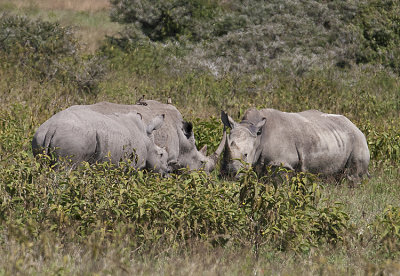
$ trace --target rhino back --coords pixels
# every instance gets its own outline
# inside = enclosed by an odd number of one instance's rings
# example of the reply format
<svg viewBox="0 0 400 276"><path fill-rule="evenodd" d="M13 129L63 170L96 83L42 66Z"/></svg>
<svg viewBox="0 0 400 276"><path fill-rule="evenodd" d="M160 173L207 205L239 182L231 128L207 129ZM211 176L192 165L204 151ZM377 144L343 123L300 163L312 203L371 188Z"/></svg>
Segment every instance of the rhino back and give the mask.
<svg viewBox="0 0 400 276"><path fill-rule="evenodd" d="M264 162L276 164L283 163L287 164L296 170L315 172L327 174L334 173L345 167L354 148L364 136L346 117L339 115L327 114L314 110L306 111L298 113L288 113L270 109L260 110L261 116L268 118L263 128L261 140L261 157Z"/></svg>
<svg viewBox="0 0 400 276"><path fill-rule="evenodd" d="M146 157L146 146L144 142L144 128L140 129L137 122L130 117L122 118L111 114L105 115L94 112L85 106L74 106L56 114L43 124L36 133L32 144L38 145L44 148L52 149L57 156L68 157L75 163L86 161L93 163L97 161L107 161L110 154L112 163L116 163L130 153L135 149L139 149L138 156L140 156L138 166L142 166ZM50 141L46 141L46 137L51 137Z"/></svg>
<svg viewBox="0 0 400 276"><path fill-rule="evenodd" d="M183 122L183 118L180 112L173 106L168 104L164 104L157 101L149 100L145 100L146 106L139 105L135 106L139 110L147 110L143 112L143 117L146 123L149 123L153 119L155 115L165 114L164 124L159 129L154 132L154 143L161 147L165 147L169 155L168 161L177 160L180 152L180 140L178 132L182 128Z"/></svg>
<svg viewBox="0 0 400 276"><path fill-rule="evenodd" d="M147 137L145 128L143 123L135 113L128 113L124 114L113 114L105 115L100 125L96 127L96 134L97 140L96 144L100 147L97 154L100 161L107 161L109 153L111 156L111 161L115 164L122 160L129 159L135 161L134 166L140 169L144 167L147 159L147 150L151 142L149 138Z"/></svg>
<svg viewBox="0 0 400 276"><path fill-rule="evenodd" d="M180 112L173 106L168 104L164 104L157 101L149 100L144 101L145 105L125 105L106 102L101 102L90 106L90 109L101 114L126 114L130 112L136 112L141 114L144 122L148 124L156 115L165 114L164 123L160 128L154 131L154 143L160 147L165 147L168 153L169 160L177 160L179 153L179 142L178 129L182 127L183 118Z"/></svg>

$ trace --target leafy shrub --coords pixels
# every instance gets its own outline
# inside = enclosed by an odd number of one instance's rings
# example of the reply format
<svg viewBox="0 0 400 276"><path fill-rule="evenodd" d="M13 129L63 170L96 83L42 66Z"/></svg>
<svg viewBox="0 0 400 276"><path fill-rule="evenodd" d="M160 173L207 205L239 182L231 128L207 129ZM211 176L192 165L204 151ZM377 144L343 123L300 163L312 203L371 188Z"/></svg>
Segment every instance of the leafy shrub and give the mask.
<svg viewBox="0 0 400 276"><path fill-rule="evenodd" d="M98 227L105 228L111 239L118 225L128 227L132 237L131 241L146 248L151 245L162 241L170 244L176 242L181 243L191 239L218 240L232 233L241 218L232 199L232 189L219 185L211 185L211 179L204 173L184 174L167 179L161 179L156 175L133 170L125 164L118 168L106 163L91 167L87 165L75 171L70 172L62 170L57 172L29 161L26 157L20 155L15 158L18 165L8 167L1 176L2 186L1 192L2 196L0 215L2 223L11 223L14 218L19 218L24 222L31 221L37 235L43 227L61 234L67 234L73 226L77 241L83 239Z"/></svg>
<svg viewBox="0 0 400 276"><path fill-rule="evenodd" d="M0 179L3 184L0 190L1 197L0 224L2 228L18 227L13 220L29 226L25 230L17 231L22 239L33 239L47 228L57 234L76 241L83 241L94 231L104 229L109 240L117 237L116 229L123 229L131 236L130 242L145 249L157 244L169 245L174 243L183 244L192 240L201 240L223 245L228 241L243 244L247 244L256 241L258 245L271 242L281 250L305 251L323 241L335 243L343 239L343 232L347 227L348 216L337 205L319 208L317 204L319 197L319 186L315 183L308 183L308 178L304 175L298 175L279 186L264 184L254 180L250 172L242 178L240 187L226 183L217 182L203 172L186 173L166 179L161 179L156 175L134 170L127 164L116 167L106 163L91 166L87 164L75 171L62 170L55 172L51 168L32 161L23 151L14 157L14 164L3 170Z"/></svg>
<svg viewBox="0 0 400 276"><path fill-rule="evenodd" d="M111 19L127 26L123 34L124 47L129 48L129 44L137 45L148 39L164 42L171 38L179 42L181 48L187 48L187 53L183 58L179 56L179 67L200 69L210 71L219 76L232 72L238 73L259 72L272 69L300 75L316 67L323 68L334 64L342 68L347 68L357 63L370 63L381 64L397 72L399 71L399 51L397 46L400 42L398 14L400 7L396 1L387 0L383 1L334 1L324 2L312 0L302 1L242 1L234 0L229 2L200 0L192 1L155 1L143 0L139 3L133 1L113 0L112 4L113 8Z"/></svg>
<svg viewBox="0 0 400 276"><path fill-rule="evenodd" d="M240 181L240 194L239 198L241 206L248 218L250 223L250 233L257 246L264 243L272 243L281 250L309 251L310 247L315 246L320 242L328 242L334 244L343 240L344 234L349 227L348 221L350 216L341 209L339 204L324 206L320 205L322 187L317 183L312 175L301 173L291 177L286 169L278 169L278 172L269 169L269 175L264 178L261 182L257 180L256 174L250 169L243 169ZM277 174L284 176L280 179L272 176Z"/></svg>
<svg viewBox="0 0 400 276"><path fill-rule="evenodd" d="M205 145L207 145L208 153L214 153L217 148L222 138L223 129L221 121L215 117L211 117L206 121L198 119L198 118L194 120L194 131L196 142L196 146L199 150Z"/></svg>
<svg viewBox="0 0 400 276"><path fill-rule="evenodd" d="M261 71L271 67L281 69L290 66L300 73L316 65L326 64L328 60L343 56L343 49L356 42L351 40L351 28L343 28L354 15L355 6L342 5L338 0L331 3L322 3L314 1L271 1L267 2L247 1L229 1L229 3L213 1L146 1L140 1L140 5L133 1L126 1L114 0L113 5L112 19L127 26L123 35L136 44L147 37L155 41L161 41L167 38L176 38L191 50L183 60L187 67L207 69L220 74L228 72L250 72Z"/></svg>
<svg viewBox="0 0 400 276"><path fill-rule="evenodd" d="M7 156L12 156L14 150L19 149L26 143L27 136L30 130L28 118L29 118L29 113L25 112L25 106L18 104L14 104L10 110L4 110L0 109L0 149L2 153L0 160L4 159L5 161Z"/></svg>
<svg viewBox="0 0 400 276"><path fill-rule="evenodd" d="M371 0L364 3L360 6L360 11L356 19L356 21L362 32L360 48L356 55L357 61L363 63L372 62L382 64L391 68L398 73L400 72L400 65L399 61L400 57L400 51L398 47L400 40L400 20L399 16L400 10L400 3L397 1L386 0L382 1Z"/></svg>
<svg viewBox="0 0 400 276"><path fill-rule="evenodd" d="M400 127L397 120L388 120L385 125L376 126L372 126L370 122L367 122L361 125L361 129L365 134L367 138L368 146L370 151L371 159L378 161L381 163L388 163L397 164L400 160Z"/></svg>
<svg viewBox="0 0 400 276"><path fill-rule="evenodd" d="M400 208L395 206L389 205L385 209L381 215L376 216L375 221L371 225L373 232L378 239L378 243L382 245L381 249L391 254L398 254L400 250Z"/></svg>
<svg viewBox="0 0 400 276"><path fill-rule="evenodd" d="M79 55L79 44L75 37L71 27L63 27L56 23L47 22L39 19L33 20L23 16L17 16L4 14L0 14L0 55L4 58L6 62L15 66L25 69L27 73L31 74L41 81L56 79L73 83L81 90L94 91L97 87L99 80L103 77L105 70L104 61L95 56L91 57L83 57Z"/></svg>
<svg viewBox="0 0 400 276"><path fill-rule="evenodd" d="M132 0L112 0L111 2L113 9L111 15L112 20L124 24L130 24L130 28L126 30L130 37L135 38L135 36L142 34L154 41L164 40L168 38L177 38L184 36L194 39L202 38L206 36L207 26L211 27L208 21L216 16L217 7L216 2L208 0L196 0L192 1L172 0L155 1L149 0L134 1Z"/></svg>

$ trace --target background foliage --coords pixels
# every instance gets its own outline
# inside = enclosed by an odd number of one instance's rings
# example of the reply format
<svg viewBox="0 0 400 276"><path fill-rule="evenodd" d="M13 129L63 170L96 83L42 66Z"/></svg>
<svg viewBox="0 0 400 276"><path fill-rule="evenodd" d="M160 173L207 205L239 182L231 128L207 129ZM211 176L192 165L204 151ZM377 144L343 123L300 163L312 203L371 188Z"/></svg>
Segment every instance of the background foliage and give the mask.
<svg viewBox="0 0 400 276"><path fill-rule="evenodd" d="M111 1L112 7L111 19L125 25L125 29L122 33L123 38L134 43L142 43L148 39L154 42L161 41L170 41L173 46L176 42L186 49L184 59L179 61L179 70L191 68L207 69L220 76L226 72L247 73L257 73L271 67L275 70L288 70L298 75L316 67L335 64L340 67L346 67L362 63L375 63L389 67L398 72L399 51L397 46L400 38L398 26L399 2L390 0L380 1L316 1L312 0L302 1L239 1L235 0L225 1L204 0L188 1L156 1L148 0L134 1L117 0Z"/></svg>
<svg viewBox="0 0 400 276"><path fill-rule="evenodd" d="M79 42L74 36L72 27L63 27L58 23L53 23L40 20L31 20L24 16L17 16L5 14L0 14L0 56L4 59L3 66L17 67L30 72L30 74L41 82L56 79L68 83L78 90L83 90L87 92L95 92L98 83L104 74L105 67L97 56L89 56L83 57L79 55Z"/></svg>

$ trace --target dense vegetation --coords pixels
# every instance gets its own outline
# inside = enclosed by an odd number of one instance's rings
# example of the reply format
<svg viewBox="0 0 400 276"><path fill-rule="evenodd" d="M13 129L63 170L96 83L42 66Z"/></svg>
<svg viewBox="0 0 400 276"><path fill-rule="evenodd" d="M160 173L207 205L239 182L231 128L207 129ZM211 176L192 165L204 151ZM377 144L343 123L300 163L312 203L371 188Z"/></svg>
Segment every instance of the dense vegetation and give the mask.
<svg viewBox="0 0 400 276"><path fill-rule="evenodd" d="M374 63L381 64L399 72L399 51L397 46L400 41L400 21L399 17L400 5L397 1L308 1L240 1L236 0L226 1L204 0L183 1L179 0L157 1L143 0L138 4L132 0L112 0L112 10L111 17L114 21L124 24L123 40L134 41L138 43L148 40L155 42L176 42L187 51L185 58L179 60L179 68L186 70L182 63L190 67L207 69L217 75L227 72L247 73L267 70L288 70L300 74L313 68L335 64L340 67L346 67L362 63Z"/></svg>
<svg viewBox="0 0 400 276"><path fill-rule="evenodd" d="M99 42L85 41L85 35L78 39L77 29L88 27L90 32L111 26L107 13L101 10L92 12L48 10L33 5L18 7L5 0L0 2L0 28L0 274L110 274L275 274L279 273L300 274L389 274L397 270L400 250L400 206L399 173L400 151L400 78L398 45L400 38L399 3L395 1L213 1L203 0L139 1L111 1L111 19L123 25L120 33L105 37ZM218 144L222 130L218 115L222 108L237 120L249 106L277 108L286 111L298 111L311 108L346 115L365 133L371 153L370 178L355 187L305 174L289 174L258 176L246 169L238 182L221 179L217 170L210 175L200 172L186 172L164 179L158 175L132 170L127 163L116 167L109 164L84 165L76 170L59 169L55 171L42 159L40 163L33 158L30 143L36 128L53 114L74 104L89 104L105 100L132 105L143 93L149 98L165 101L169 96L187 120L193 120L198 147L208 144L211 153ZM82 16L101 20L79 27L70 26L65 17L78 19ZM95 52L85 50L83 43L100 44Z"/></svg>

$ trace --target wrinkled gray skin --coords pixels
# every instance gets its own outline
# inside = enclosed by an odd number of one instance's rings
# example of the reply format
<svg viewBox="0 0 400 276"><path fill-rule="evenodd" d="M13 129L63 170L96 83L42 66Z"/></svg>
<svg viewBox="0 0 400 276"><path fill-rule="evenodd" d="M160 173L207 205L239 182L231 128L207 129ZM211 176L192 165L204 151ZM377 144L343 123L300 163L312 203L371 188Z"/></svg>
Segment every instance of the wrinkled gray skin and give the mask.
<svg viewBox="0 0 400 276"><path fill-rule="evenodd" d="M34 136L32 142L32 147L34 155L43 153L48 154L53 153L57 158L61 157L65 158L71 162L73 167L85 160L90 163L109 161L116 164L127 159L133 160L132 164L135 168L140 169L146 168L162 174L167 173L169 170L167 163L168 155L166 150L155 145L153 135L153 131L160 128L163 124L165 115L164 114L154 117L147 125L142 119L142 115L134 111L123 114L114 113L104 114L97 112L92 109L92 105L79 105L73 106L54 115L39 127Z"/></svg>
<svg viewBox="0 0 400 276"><path fill-rule="evenodd" d="M224 175L236 175L242 163L234 159L240 159L252 165L262 173L266 166L282 166L288 169L298 171L316 173L328 176L341 176L346 175L351 181L358 182L364 175L368 175L368 168L370 155L365 136L351 121L342 115L328 114L315 110L310 110L297 113L287 113L272 109L248 109L241 122L237 123L225 113L221 112L221 118L225 126L230 127L231 131L226 143L223 162L221 170Z"/></svg>
<svg viewBox="0 0 400 276"><path fill-rule="evenodd" d="M148 123L153 118L155 114L165 114L164 124L154 132L154 140L155 144L166 149L168 156L168 164L173 170L177 170L181 168L188 168L192 170L204 169L207 173L213 170L220 155L223 150L226 139L226 134L225 130L220 144L214 155L206 156L207 147L205 147L199 151L196 147L192 124L184 121L180 112L172 104L166 104L153 100L141 100L140 104L128 105L117 104L106 102L101 102L90 106L92 110L106 115L115 113L124 114L131 112L137 112L142 115L144 122Z"/></svg>

